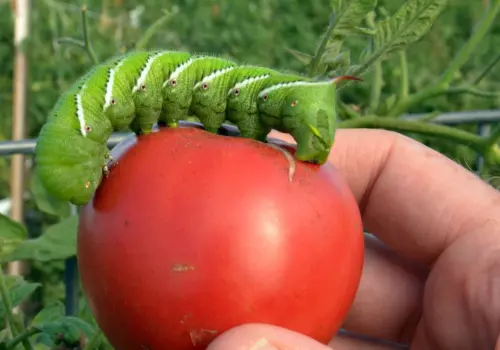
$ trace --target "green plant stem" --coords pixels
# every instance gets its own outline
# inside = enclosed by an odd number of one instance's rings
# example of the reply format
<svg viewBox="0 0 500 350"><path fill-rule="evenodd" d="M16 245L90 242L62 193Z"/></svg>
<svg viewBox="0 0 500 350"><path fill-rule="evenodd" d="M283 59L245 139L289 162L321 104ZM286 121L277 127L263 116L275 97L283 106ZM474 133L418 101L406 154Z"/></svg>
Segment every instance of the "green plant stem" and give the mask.
<svg viewBox="0 0 500 350"><path fill-rule="evenodd" d="M475 80L473 84L476 85L491 71L496 64L500 62L500 52L485 68L482 72Z"/></svg>
<svg viewBox="0 0 500 350"><path fill-rule="evenodd" d="M87 8L85 4L83 4L81 9L82 19L83 32L84 40L84 47L93 64L98 64L99 62L92 47L89 34L87 15Z"/></svg>
<svg viewBox="0 0 500 350"><path fill-rule="evenodd" d="M347 119L351 119L360 118L361 116L361 115L349 106L339 100L337 104L339 108L343 111L346 116Z"/></svg>
<svg viewBox="0 0 500 350"><path fill-rule="evenodd" d="M383 85L383 77L382 64L380 60L374 63L373 78L370 94L370 98L369 102L368 111L372 113L376 113L380 103L381 94ZM365 20L368 27L375 30L375 19L373 15L368 15Z"/></svg>
<svg viewBox="0 0 500 350"><path fill-rule="evenodd" d="M486 145L488 147L493 147L500 139L500 125L497 125L496 129L489 135L487 140Z"/></svg>
<svg viewBox="0 0 500 350"><path fill-rule="evenodd" d="M140 50L145 48L149 41L153 36L156 32L158 32L162 25L164 25L171 16L171 14L170 13L165 11L163 16L159 18L148 27L141 38L138 41L135 46L135 50Z"/></svg>
<svg viewBox="0 0 500 350"><path fill-rule="evenodd" d="M379 106L383 84L383 75L381 63L382 62L378 61L374 63L373 72L373 80L371 86L370 97L368 111L373 112L371 113L376 113Z"/></svg>
<svg viewBox="0 0 500 350"><path fill-rule="evenodd" d="M29 338L34 335L40 333L41 331L35 328L31 328L21 334L18 335L13 339L9 342L8 342L6 346L6 350L14 350L17 345L22 342L29 341Z"/></svg>
<svg viewBox="0 0 500 350"><path fill-rule="evenodd" d="M59 39L56 41L60 44L68 44L76 46L82 49L85 49L85 44L83 41L68 37L64 37Z"/></svg>
<svg viewBox="0 0 500 350"><path fill-rule="evenodd" d="M0 295L2 299L4 306L7 320L11 329L12 336L17 337L21 331L17 326L12 310L13 309L12 304L7 288L4 275L2 266L0 264ZM32 349L31 345L27 339L23 339L22 342L26 350L30 350Z"/></svg>
<svg viewBox="0 0 500 350"><path fill-rule="evenodd" d="M500 9L500 0L494 0L491 4L490 9L486 10L483 19L475 26L474 33L455 57L446 70L438 80L436 84L441 86L448 85L452 80L455 74L467 61L489 30Z"/></svg>
<svg viewBox="0 0 500 350"><path fill-rule="evenodd" d="M500 165L500 148L494 146L489 148L488 143L489 139L452 127L431 123L400 119L371 116L357 118L339 122L338 128L380 128L400 132L409 132L428 136L437 137L467 146L479 153L483 154L488 154L490 160Z"/></svg>
<svg viewBox="0 0 500 350"><path fill-rule="evenodd" d="M464 93L472 95L477 97L490 98L495 98L500 97L500 91L498 92L482 91L484 90L477 89L471 86L460 86L458 87L454 87L443 91L444 94L464 94Z"/></svg>
<svg viewBox="0 0 500 350"><path fill-rule="evenodd" d="M336 26L335 15L336 14L332 13L329 25L318 47L314 56L311 60L309 67L308 75L311 77L315 76L328 42Z"/></svg>
<svg viewBox="0 0 500 350"><path fill-rule="evenodd" d="M408 69L406 51L402 50L398 52L400 64L401 74L400 85L400 89L399 93L398 100L403 100L407 98L408 96L409 87L408 74Z"/></svg>
<svg viewBox="0 0 500 350"><path fill-rule="evenodd" d="M467 61L486 34L491 26L500 9L500 0L494 0L492 3L491 8L486 12L484 18L477 24L473 34L457 54L441 77L432 84L405 99L399 100L387 114L392 117L401 115L412 107L433 96L438 95L447 90L456 73Z"/></svg>

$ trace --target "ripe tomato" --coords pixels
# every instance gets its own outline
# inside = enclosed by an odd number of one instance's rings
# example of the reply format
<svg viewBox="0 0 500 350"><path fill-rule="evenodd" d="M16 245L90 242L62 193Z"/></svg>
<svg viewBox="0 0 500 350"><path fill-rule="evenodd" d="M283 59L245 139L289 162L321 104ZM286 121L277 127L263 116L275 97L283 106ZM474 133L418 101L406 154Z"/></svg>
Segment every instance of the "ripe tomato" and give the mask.
<svg viewBox="0 0 500 350"><path fill-rule="evenodd" d="M142 137L119 155L119 161L99 188L92 202L82 208L78 236L78 257L84 291L99 325L113 346L119 350L138 349L204 349L217 335L234 326L245 323L267 323L289 328L326 343L339 328L355 296L363 265L363 229L357 205L347 184L331 164L320 166L299 162L292 183L288 177L288 162L281 152L262 143L247 139L214 135L196 128L167 129Z"/></svg>

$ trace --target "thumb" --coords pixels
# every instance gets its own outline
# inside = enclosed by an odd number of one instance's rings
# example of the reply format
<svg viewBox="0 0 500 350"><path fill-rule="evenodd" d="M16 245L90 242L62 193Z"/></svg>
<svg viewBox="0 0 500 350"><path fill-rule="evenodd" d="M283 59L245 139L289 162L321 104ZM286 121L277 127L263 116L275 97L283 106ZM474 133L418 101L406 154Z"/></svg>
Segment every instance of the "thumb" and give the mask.
<svg viewBox="0 0 500 350"><path fill-rule="evenodd" d="M321 343L302 334L276 326L263 324L246 324L231 329L223 333L219 336L208 346L206 350L332 350L331 348Z"/></svg>

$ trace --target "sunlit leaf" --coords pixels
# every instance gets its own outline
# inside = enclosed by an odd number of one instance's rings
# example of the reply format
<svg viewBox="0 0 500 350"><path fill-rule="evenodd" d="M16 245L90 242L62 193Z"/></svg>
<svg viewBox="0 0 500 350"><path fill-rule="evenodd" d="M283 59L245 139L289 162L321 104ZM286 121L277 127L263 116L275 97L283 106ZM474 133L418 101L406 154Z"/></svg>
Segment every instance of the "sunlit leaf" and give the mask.
<svg viewBox="0 0 500 350"><path fill-rule="evenodd" d="M30 186L37 206L40 211L53 215L60 217L68 217L70 214L70 203L66 201L62 201L52 196L46 189L41 182L39 176L35 175L31 177L31 181Z"/></svg>
<svg viewBox="0 0 500 350"><path fill-rule="evenodd" d="M45 307L35 316L31 322L31 325L37 325L56 320L64 315L65 308L63 304L59 301Z"/></svg>
<svg viewBox="0 0 500 350"><path fill-rule="evenodd" d="M20 260L35 260L42 261L60 260L68 258L76 254L76 241L78 222L78 216L71 216L47 228L42 235L35 239L29 239L22 242L7 256L2 258L1 262Z"/></svg>
<svg viewBox="0 0 500 350"><path fill-rule="evenodd" d="M344 36L358 34L362 33L358 27L361 22L368 13L374 9L377 3L377 0L332 0L331 4L334 15L335 26L331 36ZM368 30L365 34L371 34Z"/></svg>
<svg viewBox="0 0 500 350"><path fill-rule="evenodd" d="M60 318L64 316L65 307L59 300L53 304L47 306L40 311L33 319L31 323L32 326L42 325L49 322L56 321ZM52 338L49 334L43 333L38 333L34 338L35 342L50 347L54 347L54 342Z"/></svg>
<svg viewBox="0 0 500 350"><path fill-rule="evenodd" d="M408 45L417 41L428 32L438 16L446 6L447 0L407 0L394 15L375 24L376 33L373 37L370 49L363 52L363 61L357 70L352 72L355 76L367 71L376 61L386 59L392 54L407 47Z"/></svg>
<svg viewBox="0 0 500 350"><path fill-rule="evenodd" d="M21 244L27 237L27 231L25 226L5 215L0 214L0 262L3 257L7 256Z"/></svg>
<svg viewBox="0 0 500 350"><path fill-rule="evenodd" d="M385 20L376 23L376 28L377 32L374 38L374 49L377 51L383 51L383 55L387 55L396 51L404 48L409 44L418 41L421 37L427 33L438 16L446 6L447 0L407 0L394 15Z"/></svg>
<svg viewBox="0 0 500 350"><path fill-rule="evenodd" d="M29 297L37 288L42 285L39 283L34 283L25 281L21 276L5 276L5 281L8 292L9 297L11 301L13 307L17 306ZM0 320L4 318L6 310L4 303L0 303Z"/></svg>
<svg viewBox="0 0 500 350"><path fill-rule="evenodd" d="M71 316L65 316L46 322L33 325L33 328L37 329L44 333L56 344L62 342L73 345L82 343L80 341L91 338L97 330L82 319Z"/></svg>
<svg viewBox="0 0 500 350"><path fill-rule="evenodd" d="M308 65L313 57L314 56L304 53L289 48L285 48L288 52L294 56L297 60L306 65Z"/></svg>

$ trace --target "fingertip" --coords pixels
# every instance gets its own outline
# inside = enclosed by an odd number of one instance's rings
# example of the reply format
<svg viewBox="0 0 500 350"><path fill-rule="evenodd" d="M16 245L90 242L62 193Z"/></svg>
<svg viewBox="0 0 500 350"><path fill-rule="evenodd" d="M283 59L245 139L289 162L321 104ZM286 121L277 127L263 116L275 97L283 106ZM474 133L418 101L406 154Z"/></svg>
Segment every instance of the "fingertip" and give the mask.
<svg viewBox="0 0 500 350"><path fill-rule="evenodd" d="M302 334L276 326L264 324L247 324L235 327L223 333L218 337L208 346L206 350L332 350L331 348L321 343Z"/></svg>

